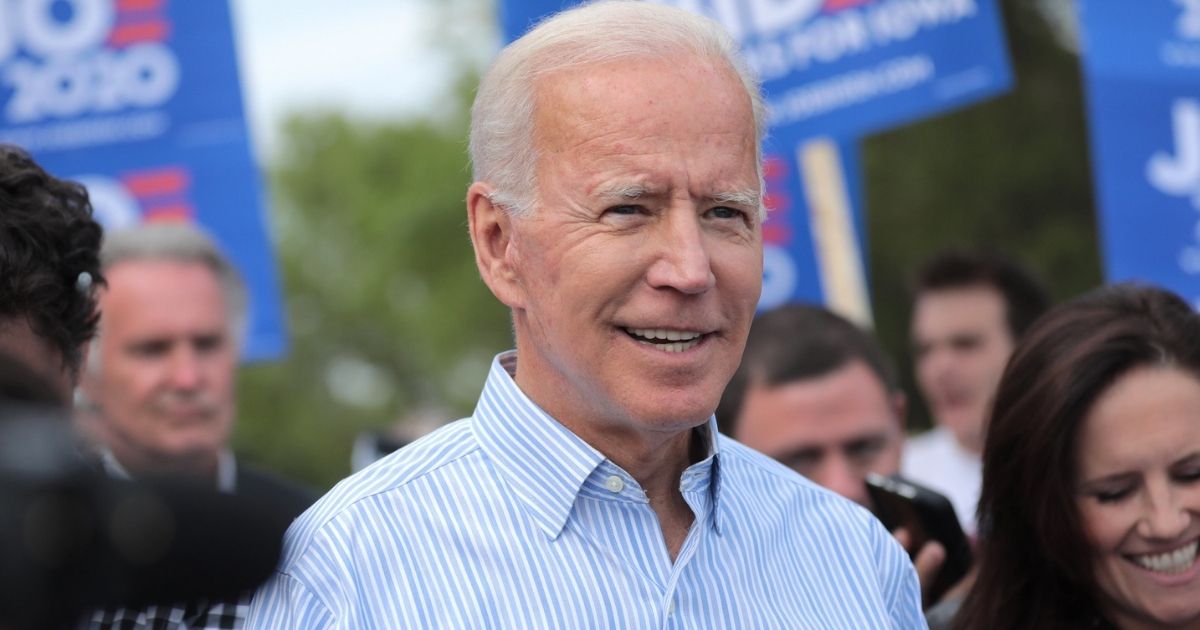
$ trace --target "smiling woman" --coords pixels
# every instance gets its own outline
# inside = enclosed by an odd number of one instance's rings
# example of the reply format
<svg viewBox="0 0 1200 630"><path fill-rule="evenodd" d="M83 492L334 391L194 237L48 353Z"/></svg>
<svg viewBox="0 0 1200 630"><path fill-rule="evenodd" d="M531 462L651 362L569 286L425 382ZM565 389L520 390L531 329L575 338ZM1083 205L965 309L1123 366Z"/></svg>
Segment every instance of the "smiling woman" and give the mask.
<svg viewBox="0 0 1200 630"><path fill-rule="evenodd" d="M1097 291L1057 308L1033 326L1015 352L1001 380L985 442L983 484L979 511L981 531L980 575L956 622L959 628L1200 628L1200 567L1195 558L1200 535L1200 318L1181 298L1160 289L1120 286Z"/></svg>

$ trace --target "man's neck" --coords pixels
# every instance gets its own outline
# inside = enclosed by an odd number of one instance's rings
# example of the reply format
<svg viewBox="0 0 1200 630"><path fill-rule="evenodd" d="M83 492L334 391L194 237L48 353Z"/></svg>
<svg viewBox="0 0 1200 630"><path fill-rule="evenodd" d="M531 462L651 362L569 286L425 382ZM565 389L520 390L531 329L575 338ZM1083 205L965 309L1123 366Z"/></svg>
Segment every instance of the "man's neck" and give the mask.
<svg viewBox="0 0 1200 630"><path fill-rule="evenodd" d="M224 452L210 453L188 457L160 457L137 452L131 449L119 450L104 446L100 452L107 472L121 477L134 478L149 476L166 476L181 477L201 481L223 491L231 491L232 475L227 473L232 473L232 455Z"/></svg>

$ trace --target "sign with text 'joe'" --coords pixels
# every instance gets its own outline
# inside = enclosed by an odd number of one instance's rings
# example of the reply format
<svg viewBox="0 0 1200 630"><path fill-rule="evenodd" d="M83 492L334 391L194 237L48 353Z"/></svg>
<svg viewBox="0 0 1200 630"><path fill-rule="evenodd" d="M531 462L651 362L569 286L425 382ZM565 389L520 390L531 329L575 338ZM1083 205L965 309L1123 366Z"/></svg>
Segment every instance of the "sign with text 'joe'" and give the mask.
<svg viewBox="0 0 1200 630"><path fill-rule="evenodd" d="M1136 10L1112 0L1084 0L1079 4L1084 36L1083 60L1087 87L1095 185L1098 193L1102 242L1107 277L1111 281L1137 280L1158 284L1178 292L1195 305L1200 306L1200 0L1152 0L1138 4Z"/></svg>
<svg viewBox="0 0 1200 630"><path fill-rule="evenodd" d="M244 357L258 359L280 356L286 347L276 276L264 222L262 193L247 137L228 0L0 0L0 141L26 148L51 174L87 185L98 219L110 230L152 220L193 220L211 232L244 276L252 298Z"/></svg>

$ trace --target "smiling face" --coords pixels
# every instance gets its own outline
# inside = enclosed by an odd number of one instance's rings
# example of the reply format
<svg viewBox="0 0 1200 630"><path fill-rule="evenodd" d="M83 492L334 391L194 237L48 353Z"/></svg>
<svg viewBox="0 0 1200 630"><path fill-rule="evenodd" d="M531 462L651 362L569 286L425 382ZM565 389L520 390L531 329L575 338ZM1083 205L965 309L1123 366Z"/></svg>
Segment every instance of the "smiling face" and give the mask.
<svg viewBox="0 0 1200 630"><path fill-rule="evenodd" d="M1122 628L1200 627L1200 565L1196 561L1197 542L1200 538L1200 378L1178 369L1165 367L1141 367L1122 376L1101 395L1085 418L1079 442L1077 504L1087 539L1093 550L1094 573L1106 614Z"/></svg>
<svg viewBox="0 0 1200 630"><path fill-rule="evenodd" d="M517 383L534 401L586 439L593 433L611 439L637 434L677 434L708 419L739 361L760 289L762 266L756 139L749 96L733 72L723 66L682 58L620 61L550 75L537 83L535 126L538 192L537 208L529 217L514 217L503 257L512 274L512 290L492 288L513 309L518 349Z"/></svg>
<svg viewBox="0 0 1200 630"><path fill-rule="evenodd" d="M1000 292L988 286L975 286L924 292L918 298L914 307L912 333L917 381L936 423L950 430L963 447L975 452L982 451L985 420L990 403L1015 343L1006 320L1006 305Z"/></svg>

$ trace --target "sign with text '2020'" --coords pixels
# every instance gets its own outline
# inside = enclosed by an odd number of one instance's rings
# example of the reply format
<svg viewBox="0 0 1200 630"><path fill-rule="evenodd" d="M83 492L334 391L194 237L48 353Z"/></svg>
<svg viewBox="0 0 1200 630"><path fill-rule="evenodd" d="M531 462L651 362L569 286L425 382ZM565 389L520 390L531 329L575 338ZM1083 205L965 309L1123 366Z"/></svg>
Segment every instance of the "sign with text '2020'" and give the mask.
<svg viewBox="0 0 1200 630"><path fill-rule="evenodd" d="M1159 284L1177 292L1200 307L1200 0L1153 0L1137 4L1136 10L1111 0L1083 0L1080 5L1084 36L1083 60L1087 87L1095 185L1097 189L1106 274L1110 281L1138 280Z"/></svg>
<svg viewBox="0 0 1200 630"><path fill-rule="evenodd" d="M264 223L262 191L248 142L228 0L0 0L0 141L26 148L49 172L87 185L98 219L110 230L152 220L193 220L212 233L243 274L251 294L251 309L244 357L257 360L282 355L286 345L275 270Z"/></svg>
<svg viewBox="0 0 1200 630"><path fill-rule="evenodd" d="M787 128L795 136L827 136L852 138L986 98L1010 87L1011 77L1001 23L994 0L651 0L707 15L722 23L739 42L744 56L762 80L769 103L771 129ZM576 3L564 0L506 0L500 10L507 40L515 39L540 17Z"/></svg>

